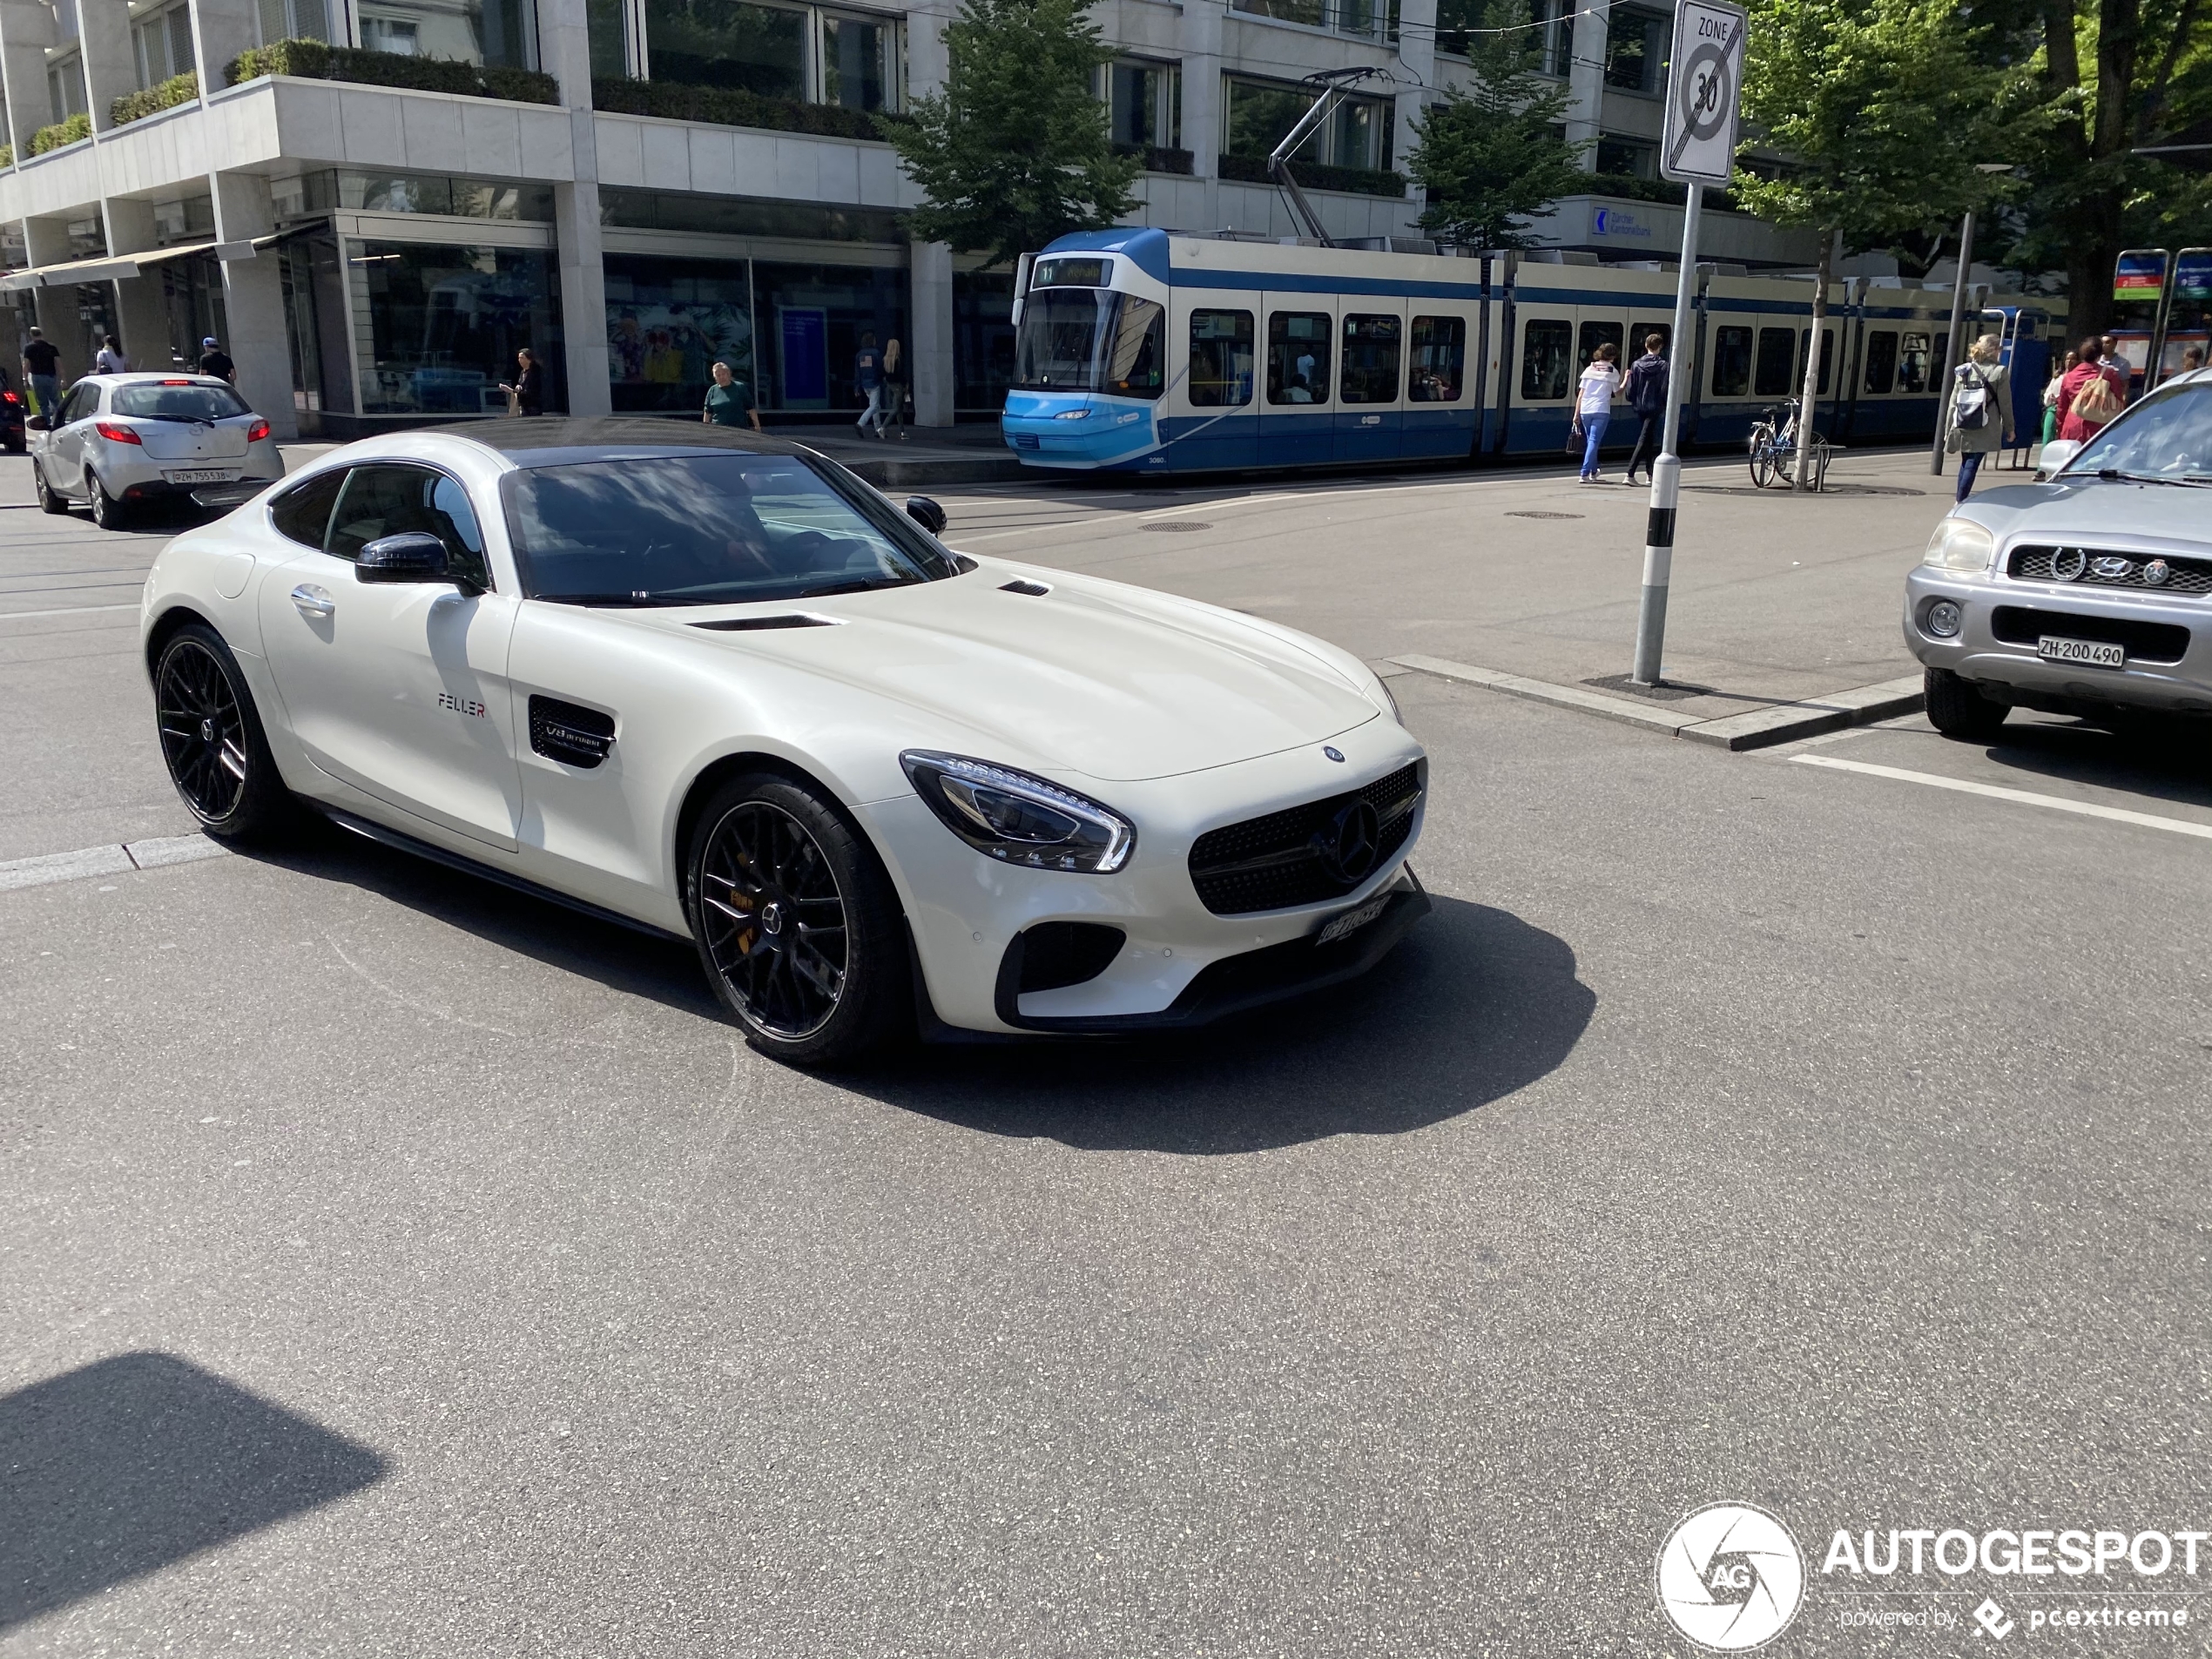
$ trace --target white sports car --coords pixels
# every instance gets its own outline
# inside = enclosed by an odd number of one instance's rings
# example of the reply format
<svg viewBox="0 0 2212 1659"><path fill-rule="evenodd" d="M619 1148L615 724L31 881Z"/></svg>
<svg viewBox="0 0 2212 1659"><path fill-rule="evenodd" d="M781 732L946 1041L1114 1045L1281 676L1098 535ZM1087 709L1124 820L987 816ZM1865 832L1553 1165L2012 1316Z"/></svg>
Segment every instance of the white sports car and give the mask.
<svg viewBox="0 0 2212 1659"><path fill-rule="evenodd" d="M349 828L618 921L692 940L719 997L763 1050L799 1063L852 1062L906 1030L943 1040L1174 1028L1351 978L1380 958L1429 906L1406 862L1423 821L1426 762L1380 681L1354 656L1273 624L1162 593L948 551L934 502L895 506L831 461L760 435L666 421L537 418L409 433L351 444L163 550L145 585L142 635L165 759L184 801L218 837L268 834L301 799Z"/></svg>

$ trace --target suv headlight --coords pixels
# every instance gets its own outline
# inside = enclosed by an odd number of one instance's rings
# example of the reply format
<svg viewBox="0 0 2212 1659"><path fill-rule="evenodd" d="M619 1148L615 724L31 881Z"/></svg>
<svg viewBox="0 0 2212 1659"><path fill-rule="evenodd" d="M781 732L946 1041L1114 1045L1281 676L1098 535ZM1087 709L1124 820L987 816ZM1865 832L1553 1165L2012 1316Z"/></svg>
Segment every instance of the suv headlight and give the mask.
<svg viewBox="0 0 2212 1659"><path fill-rule="evenodd" d="M1956 516L1947 516L1937 526L1924 556L1923 565L1959 572L1980 572L1987 568L1994 552L1994 539L1990 531L1977 523Z"/></svg>
<svg viewBox="0 0 2212 1659"><path fill-rule="evenodd" d="M925 803L955 835L988 856L1028 867L1088 873L1111 873L1125 867L1137 838L1135 827L1126 818L1099 803L1035 776L973 759L929 752L908 751L900 755L900 765Z"/></svg>

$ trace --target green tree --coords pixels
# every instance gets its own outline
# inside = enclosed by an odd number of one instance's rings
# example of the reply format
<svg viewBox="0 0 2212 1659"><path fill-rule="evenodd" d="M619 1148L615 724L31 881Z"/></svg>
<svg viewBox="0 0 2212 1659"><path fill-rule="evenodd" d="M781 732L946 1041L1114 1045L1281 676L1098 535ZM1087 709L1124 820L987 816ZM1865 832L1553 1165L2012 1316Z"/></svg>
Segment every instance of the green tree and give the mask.
<svg viewBox="0 0 2212 1659"><path fill-rule="evenodd" d="M1459 37L1475 74L1467 90L1453 89L1416 124L1417 146L1407 159L1406 172L1431 195L1420 224L1440 239L1482 247L1522 247L1533 243L1526 221L1555 199L1589 187L1580 154L1559 132L1569 98L1563 84L1536 73L1534 54L1541 33L1530 28L1527 0L1487 0L1479 27Z"/></svg>
<svg viewBox="0 0 2212 1659"><path fill-rule="evenodd" d="M926 205L912 217L915 236L989 253L992 265L1006 263L1069 232L1109 227L1135 209L1130 189L1143 158L1115 152L1107 108L1093 91L1095 75L1114 55L1079 0L968 0L945 31L950 68L943 91L914 100L911 122L894 126L890 133L906 169L925 192Z"/></svg>
<svg viewBox="0 0 2212 1659"><path fill-rule="evenodd" d="M1811 329L1798 414L1799 432L1812 432L1821 332L1837 246L1860 251L1901 233L1947 223L1989 199L1993 182L1976 165L1988 158L2007 83L2007 72L1986 61L1957 0L1754 0L1750 9L1742 116L1751 137L1787 159L1762 176L1741 171L1731 190L1739 206L1780 226L1817 231L1820 246ZM1803 489L1810 478L1809 445L1800 444L1797 482Z"/></svg>

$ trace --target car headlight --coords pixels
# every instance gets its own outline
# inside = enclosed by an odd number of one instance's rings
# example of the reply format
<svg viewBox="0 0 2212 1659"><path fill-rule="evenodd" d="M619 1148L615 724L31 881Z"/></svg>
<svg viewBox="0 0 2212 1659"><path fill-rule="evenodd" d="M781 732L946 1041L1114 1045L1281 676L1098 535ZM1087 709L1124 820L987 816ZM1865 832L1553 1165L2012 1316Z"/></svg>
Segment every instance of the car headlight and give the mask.
<svg viewBox="0 0 2212 1659"><path fill-rule="evenodd" d="M1978 572L1986 569L1994 553L1994 538L1988 529L1971 520L1948 516L1937 526L1924 556L1923 566L1964 572Z"/></svg>
<svg viewBox="0 0 2212 1659"><path fill-rule="evenodd" d="M907 751L900 763L922 799L954 834L988 856L1028 867L1089 873L1112 873L1125 866L1136 843L1136 829L1126 818L1097 802L1034 775L972 759L931 752Z"/></svg>
<svg viewBox="0 0 2212 1659"><path fill-rule="evenodd" d="M1089 413L1089 408L1078 408L1057 412L1054 418L1060 420L1080 420L1087 418Z"/></svg>

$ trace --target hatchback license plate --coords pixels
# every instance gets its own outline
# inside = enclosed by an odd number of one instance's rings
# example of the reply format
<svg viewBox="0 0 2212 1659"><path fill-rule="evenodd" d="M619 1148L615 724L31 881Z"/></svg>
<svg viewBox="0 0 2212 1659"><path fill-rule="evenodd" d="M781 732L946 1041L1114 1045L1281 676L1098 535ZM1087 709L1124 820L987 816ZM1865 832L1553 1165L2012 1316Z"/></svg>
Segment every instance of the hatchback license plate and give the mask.
<svg viewBox="0 0 2212 1659"><path fill-rule="evenodd" d="M1387 906L1387 896L1373 900L1356 909L1339 915L1325 925L1317 936L1316 944L1324 946L1335 942L1376 920Z"/></svg>
<svg viewBox="0 0 2212 1659"><path fill-rule="evenodd" d="M2120 668L2126 666L2126 653L2124 646L2114 643L2085 640L2054 636L2040 636L2037 644L2038 656L2047 660L2101 667Z"/></svg>
<svg viewBox="0 0 2212 1659"><path fill-rule="evenodd" d="M241 475L240 469L165 469L164 475L170 483L199 484L233 482Z"/></svg>

